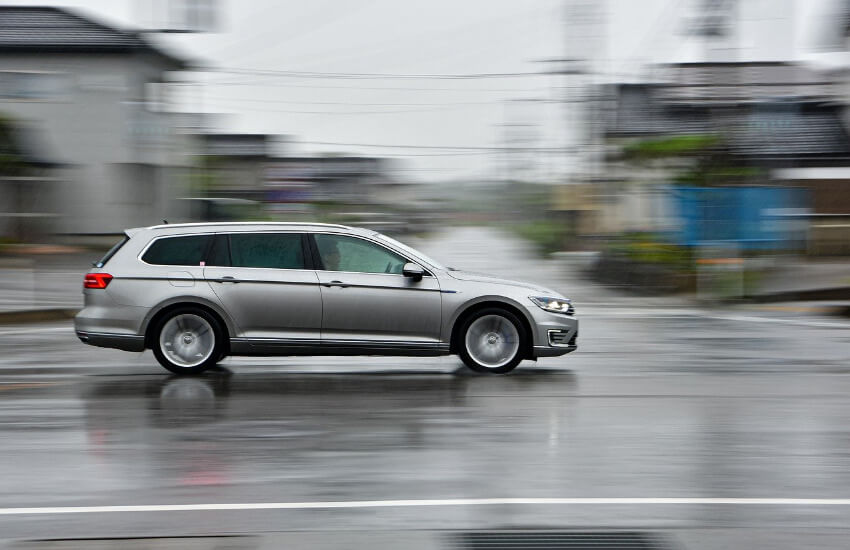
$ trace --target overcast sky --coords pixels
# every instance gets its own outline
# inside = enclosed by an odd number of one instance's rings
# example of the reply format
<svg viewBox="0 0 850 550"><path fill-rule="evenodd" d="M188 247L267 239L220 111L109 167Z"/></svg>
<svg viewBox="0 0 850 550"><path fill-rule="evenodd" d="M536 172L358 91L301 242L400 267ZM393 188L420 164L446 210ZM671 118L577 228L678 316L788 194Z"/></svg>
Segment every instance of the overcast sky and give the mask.
<svg viewBox="0 0 850 550"><path fill-rule="evenodd" d="M602 22L586 25L568 24L563 14L579 0L321 0L299 1L263 0L219 0L219 29L213 33L160 36L174 52L220 70L191 76L203 85L191 86L181 100L186 109L229 114L219 120L219 130L292 135L294 153L343 152L404 157L406 174L417 181L499 176L498 153L476 150L436 149L432 147L498 147L508 143L553 148L568 146L570 138L565 128L571 119L562 104L548 100L564 98L565 77L533 76L464 79L408 78L403 75L437 75L540 72L548 66L540 60L583 54L595 56L598 78L638 78L647 62L698 60L703 50L683 33L696 0L622 0L592 1ZM798 58L813 49L835 11L838 0L741 0L739 45L743 59ZM109 22L135 27L161 23L152 19L156 6L165 6L167 0L56 0L53 5L70 6ZM391 74L395 78L375 79L330 78L327 74L314 78L259 74L254 71ZM555 178L563 163L540 164L540 176ZM349 144L420 146L424 148L370 147ZM15 0L4 5L45 4L41 2Z"/></svg>

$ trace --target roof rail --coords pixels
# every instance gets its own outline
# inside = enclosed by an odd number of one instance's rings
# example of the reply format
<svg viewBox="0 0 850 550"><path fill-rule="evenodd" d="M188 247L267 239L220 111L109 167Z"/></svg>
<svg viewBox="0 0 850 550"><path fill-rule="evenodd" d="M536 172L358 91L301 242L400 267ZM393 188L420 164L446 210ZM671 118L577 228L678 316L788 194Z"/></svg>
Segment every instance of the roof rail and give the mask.
<svg viewBox="0 0 850 550"><path fill-rule="evenodd" d="M346 229L352 229L352 227L346 225L314 222L188 222L190 223L162 224L150 226L146 229L189 227L218 226L302 226L311 226L335 228Z"/></svg>

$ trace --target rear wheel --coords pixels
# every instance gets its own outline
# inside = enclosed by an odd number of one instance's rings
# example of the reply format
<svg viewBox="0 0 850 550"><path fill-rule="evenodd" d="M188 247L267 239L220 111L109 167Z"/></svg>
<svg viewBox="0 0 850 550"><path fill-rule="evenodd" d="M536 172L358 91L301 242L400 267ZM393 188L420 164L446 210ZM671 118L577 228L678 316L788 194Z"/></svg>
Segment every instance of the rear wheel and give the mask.
<svg viewBox="0 0 850 550"><path fill-rule="evenodd" d="M460 331L459 354L464 363L474 371L500 374L510 372L522 361L526 338L524 327L515 314L500 308L488 308L477 312L464 321Z"/></svg>
<svg viewBox="0 0 850 550"><path fill-rule="evenodd" d="M159 363L168 370L176 374L198 374L215 365L224 355L224 332L219 321L210 313L200 308L186 307L169 312L156 324L152 346L154 354Z"/></svg>

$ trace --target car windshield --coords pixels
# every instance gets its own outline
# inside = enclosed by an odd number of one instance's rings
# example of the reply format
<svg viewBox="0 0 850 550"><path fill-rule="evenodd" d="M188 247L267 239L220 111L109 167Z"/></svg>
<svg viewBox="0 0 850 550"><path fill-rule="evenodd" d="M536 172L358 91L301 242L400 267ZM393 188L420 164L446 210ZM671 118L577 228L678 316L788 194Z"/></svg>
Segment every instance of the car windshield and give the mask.
<svg viewBox="0 0 850 550"><path fill-rule="evenodd" d="M448 269L438 262L427 256L419 251L412 248L399 241L380 233L375 234L380 238L392 244L402 250L409 253L414 256L420 258L434 268L442 270Z"/></svg>

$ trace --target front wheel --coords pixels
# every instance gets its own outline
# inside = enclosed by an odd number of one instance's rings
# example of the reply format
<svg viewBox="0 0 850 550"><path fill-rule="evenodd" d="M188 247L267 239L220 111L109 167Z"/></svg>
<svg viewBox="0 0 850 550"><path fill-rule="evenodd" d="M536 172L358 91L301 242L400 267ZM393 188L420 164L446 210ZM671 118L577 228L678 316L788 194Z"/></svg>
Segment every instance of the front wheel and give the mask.
<svg viewBox="0 0 850 550"><path fill-rule="evenodd" d="M473 371L500 374L511 372L522 360L526 337L524 327L515 314L501 308L487 308L476 313L466 320L460 330L459 354L464 363Z"/></svg>
<svg viewBox="0 0 850 550"><path fill-rule="evenodd" d="M153 353L160 364L168 370L176 374L198 374L215 365L223 355L223 331L218 320L211 314L199 308L181 308L170 313L162 318L155 328L155 338L152 344Z"/></svg>

